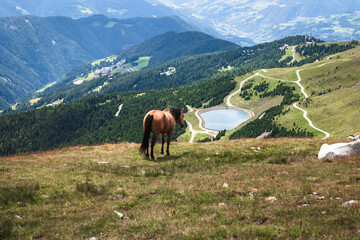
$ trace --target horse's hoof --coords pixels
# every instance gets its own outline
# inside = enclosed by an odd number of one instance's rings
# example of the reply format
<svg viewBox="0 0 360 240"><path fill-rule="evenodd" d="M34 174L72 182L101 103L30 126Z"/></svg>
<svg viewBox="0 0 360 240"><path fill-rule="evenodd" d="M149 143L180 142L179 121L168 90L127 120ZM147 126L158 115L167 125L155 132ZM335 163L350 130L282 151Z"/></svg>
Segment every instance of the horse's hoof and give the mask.
<svg viewBox="0 0 360 240"><path fill-rule="evenodd" d="M164 154L164 152L161 152L161 154Z"/></svg>
<svg viewBox="0 0 360 240"><path fill-rule="evenodd" d="M153 156L151 156L151 160L155 160L155 157Z"/></svg>
<svg viewBox="0 0 360 240"><path fill-rule="evenodd" d="M167 153L167 156L170 156L170 153Z"/></svg>

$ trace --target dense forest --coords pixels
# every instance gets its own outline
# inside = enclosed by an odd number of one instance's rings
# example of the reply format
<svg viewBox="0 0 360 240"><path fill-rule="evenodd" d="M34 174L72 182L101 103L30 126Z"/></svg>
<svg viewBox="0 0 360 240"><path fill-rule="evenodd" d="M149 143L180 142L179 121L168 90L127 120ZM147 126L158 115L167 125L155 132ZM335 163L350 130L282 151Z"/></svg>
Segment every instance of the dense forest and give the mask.
<svg viewBox="0 0 360 240"><path fill-rule="evenodd" d="M0 131L3 135L0 139L0 155L4 155L45 150L71 145L82 144L95 144L107 142L129 141L138 142L142 139L142 122L143 118L148 111L152 109L164 110L168 106L184 107L186 112L186 105L197 106L204 102L209 102L209 105L217 105L221 103L226 95L235 88L236 83L233 76L225 76L189 86L183 87L176 89L154 90L143 92L134 91L123 93L115 93L107 95L90 96L81 100L74 101L74 102L52 107L44 107L39 109L10 114L0 117ZM173 138L174 140L186 130L177 126ZM124 104L118 117L114 116L121 104Z"/></svg>

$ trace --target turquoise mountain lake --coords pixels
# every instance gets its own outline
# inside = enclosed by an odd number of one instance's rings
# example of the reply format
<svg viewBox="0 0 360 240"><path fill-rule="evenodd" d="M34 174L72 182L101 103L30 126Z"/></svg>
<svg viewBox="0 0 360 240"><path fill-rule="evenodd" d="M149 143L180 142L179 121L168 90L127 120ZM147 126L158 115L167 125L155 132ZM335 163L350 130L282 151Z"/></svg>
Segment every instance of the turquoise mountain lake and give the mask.
<svg viewBox="0 0 360 240"><path fill-rule="evenodd" d="M214 109L216 110L211 110L200 114L204 121L205 127L209 129L216 130L224 130L224 129L228 130L232 129L236 127L250 118L250 115L244 111L236 109Z"/></svg>

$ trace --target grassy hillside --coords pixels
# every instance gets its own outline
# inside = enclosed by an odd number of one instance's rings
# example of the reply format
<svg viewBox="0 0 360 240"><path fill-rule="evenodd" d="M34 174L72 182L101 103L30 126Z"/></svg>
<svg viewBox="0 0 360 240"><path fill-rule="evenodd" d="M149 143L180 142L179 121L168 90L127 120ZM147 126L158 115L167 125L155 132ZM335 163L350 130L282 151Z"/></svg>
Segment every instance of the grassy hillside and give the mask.
<svg viewBox="0 0 360 240"><path fill-rule="evenodd" d="M28 239L32 238L55 239L88 239L92 237L103 239L216 239L224 238L251 239L309 239L314 238L357 239L360 229L359 202L345 207L341 205L350 200L359 200L360 156L350 157L327 162L317 160L316 155L323 141L316 139L286 139L252 140L245 139L233 141L198 144L172 143L170 150L172 156L161 156L159 144L156 148L157 161L145 160L138 152L139 145L126 143L71 147L42 153L0 158L0 237L11 239ZM326 142L333 143L344 139L331 139ZM114 211L124 214L122 219Z"/></svg>
<svg viewBox="0 0 360 240"><path fill-rule="evenodd" d="M296 93L301 96L300 106L309 112L308 116L312 121L315 126L330 133L331 136L340 137L344 137L360 130L360 123L357 116L360 108L359 65L360 47L352 49L330 56L310 64L306 64L300 67L265 69L253 72L236 79L240 82L256 73L261 74L260 76L256 76L246 83L240 96L234 96L233 101L237 106L252 109L257 117L270 107L271 99L259 99L260 92L254 90L254 88L263 82L268 84L266 91L271 91L275 85L280 84L278 79L289 81L285 85L296 87ZM288 130L299 128L311 133L318 137L324 137L324 134L310 127L308 122L304 118L302 112L294 108L291 104L287 104L279 115L274 118L274 123L284 127ZM309 97L306 101L304 96L300 91L300 87L294 82L298 80L297 70L301 78L301 83ZM263 107L268 106L259 110L259 106ZM230 135L234 130L229 132Z"/></svg>

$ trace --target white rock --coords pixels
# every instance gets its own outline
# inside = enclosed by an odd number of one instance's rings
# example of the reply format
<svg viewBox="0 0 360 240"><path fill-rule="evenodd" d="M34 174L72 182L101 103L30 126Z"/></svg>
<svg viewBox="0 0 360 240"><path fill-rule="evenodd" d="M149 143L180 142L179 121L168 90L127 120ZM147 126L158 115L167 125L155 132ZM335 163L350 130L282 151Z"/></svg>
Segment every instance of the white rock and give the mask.
<svg viewBox="0 0 360 240"><path fill-rule="evenodd" d="M224 183L222 187L227 188L228 188L228 183Z"/></svg>
<svg viewBox="0 0 360 240"><path fill-rule="evenodd" d="M98 162L98 164L109 164L111 162Z"/></svg>
<svg viewBox="0 0 360 240"><path fill-rule="evenodd" d="M326 144L322 145L318 154L318 159L333 159L337 157L342 157L356 154L360 152L360 140L358 140L354 142L344 143L338 143L330 145Z"/></svg>
<svg viewBox="0 0 360 240"><path fill-rule="evenodd" d="M220 203L217 205L221 206L225 206L226 204L224 203Z"/></svg>

